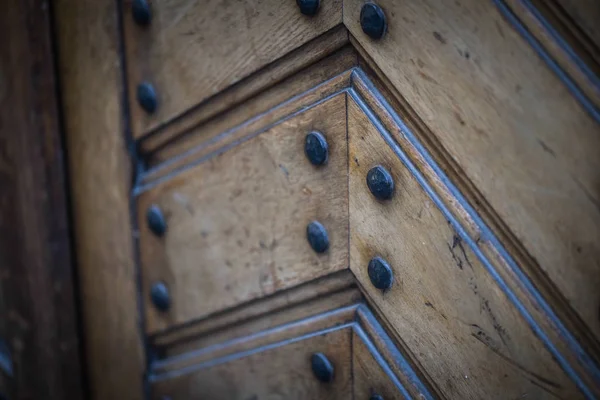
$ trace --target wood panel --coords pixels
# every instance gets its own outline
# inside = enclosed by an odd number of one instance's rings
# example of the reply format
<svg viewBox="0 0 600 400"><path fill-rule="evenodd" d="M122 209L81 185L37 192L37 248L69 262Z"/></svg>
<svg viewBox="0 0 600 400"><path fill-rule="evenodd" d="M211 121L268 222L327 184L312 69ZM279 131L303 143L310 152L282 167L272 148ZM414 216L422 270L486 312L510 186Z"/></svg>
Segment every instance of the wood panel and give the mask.
<svg viewBox="0 0 600 400"><path fill-rule="evenodd" d="M204 126L231 119L231 109L237 109L240 103L249 108L245 115L254 115L264 112L290 98L290 94L296 95L324 81L345 69L348 60L347 53L353 49L348 44L348 32L342 24L313 40L224 90L165 125L143 138L139 144L144 153L153 153L165 146L171 141L200 125ZM356 56L353 63L356 64Z"/></svg>
<svg viewBox="0 0 600 400"><path fill-rule="evenodd" d="M68 149L74 231L80 288L79 297L82 309L90 399L142 399L144 366L137 299L136 274L130 215L130 192L133 172L126 145L122 103L123 93L118 32L118 11L114 2L80 1L58 0L55 4L55 23L59 54L58 63L66 139Z"/></svg>
<svg viewBox="0 0 600 400"><path fill-rule="evenodd" d="M159 400L167 396L173 400L195 398L245 400L252 399L341 399L348 399L352 396L351 373L350 330L346 329L316 336L277 347L209 367L200 371L156 384L153 389L153 398ZM311 369L310 359L312 354L317 352L325 353L334 366L334 380L329 383L322 383L315 378Z"/></svg>
<svg viewBox="0 0 600 400"><path fill-rule="evenodd" d="M163 238L153 236L145 222L140 227L140 243L144 292L147 299L150 285L163 280L171 290L172 307L167 313L158 312L148 303L146 309L148 332L153 332L214 313L250 300L262 297L316 278L347 268L347 164L345 94L340 94L267 130L231 149L223 149L198 165L141 194L138 203L139 221L145 221L146 210L154 203L164 212L168 228ZM318 130L326 136L329 146L329 160L325 166L314 167L304 155L304 137L313 130ZM328 230L331 246L325 254L316 254L306 241L306 226L313 220L319 220Z"/></svg>
<svg viewBox="0 0 600 400"><path fill-rule="evenodd" d="M404 396L376 360L368 347L357 334L353 331L352 342L352 363L353 391L355 399L370 399L371 396L378 395L387 400L394 399L402 400L409 398Z"/></svg>
<svg viewBox="0 0 600 400"><path fill-rule="evenodd" d="M576 386L565 374L478 260L397 157L354 101L348 101L348 113L350 176L350 267L371 300L375 304L434 382L447 398L516 398L525 395L535 398L583 398ZM394 176L397 190L393 199L387 202L377 202L366 187L366 171L378 164L384 165ZM367 272L367 264L376 254L387 259L394 271L394 285L389 291L382 292L371 285Z"/></svg>
<svg viewBox="0 0 600 400"><path fill-rule="evenodd" d="M352 46L345 47L308 68L301 71L271 88L203 123L183 132L176 132L180 135L167 145L150 154L145 154L144 158L149 168L142 177L143 183L160 178L196 159L212 152L226 143L232 143L249 134L262 130L295 113L350 86L350 76L352 68L358 64L357 55ZM148 137L149 143L156 136ZM157 140L164 136L160 133Z"/></svg>
<svg viewBox="0 0 600 400"><path fill-rule="evenodd" d="M274 0L225 2L218 0L199 1L189 0L170 0L152 3L152 21L148 26L140 27L134 23L130 13L131 1L124 1L124 18L134 136L139 139L147 130L156 127L212 96L296 48L340 24L342 7L341 0L322 1L317 16L309 17L301 14L295 2ZM159 107L153 115L149 116L136 105L136 87L142 81L151 81L155 87L159 97Z"/></svg>
<svg viewBox="0 0 600 400"><path fill-rule="evenodd" d="M600 145L599 126L570 94L564 85L502 17L492 2L467 1L448 3L432 1L379 1L387 16L389 29L383 40L374 42L363 34L358 23L361 1L347 0L345 4L344 21L358 42L433 133L436 141L484 197L503 222L540 266L542 273L536 270L527 271L543 288L546 275L597 337L600 332L598 313L600 300L595 289L600 283L600 216L598 184L600 167L595 149Z"/></svg>
<svg viewBox="0 0 600 400"><path fill-rule="evenodd" d="M5 1L0 18L0 134L0 399L84 399L83 380L78 321L74 293L74 267L72 263L67 204L64 151L60 129L54 62L51 39L51 25L48 3L43 1Z"/></svg>

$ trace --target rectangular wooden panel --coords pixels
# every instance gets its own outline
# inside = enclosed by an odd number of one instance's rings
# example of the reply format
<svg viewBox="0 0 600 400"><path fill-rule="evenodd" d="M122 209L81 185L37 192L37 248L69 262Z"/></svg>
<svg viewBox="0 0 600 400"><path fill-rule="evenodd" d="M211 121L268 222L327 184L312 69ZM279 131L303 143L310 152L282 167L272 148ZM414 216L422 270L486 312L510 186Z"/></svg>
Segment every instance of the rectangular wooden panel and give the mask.
<svg viewBox="0 0 600 400"><path fill-rule="evenodd" d="M354 101L348 100L348 117L350 168L350 267L368 295L442 392L450 399L480 398L493 399L518 398L525 395L536 399L555 398L582 398L575 385L568 378L477 258L448 223L445 218ZM379 163L387 168L394 177L396 188L394 197L388 201L377 201L368 190L365 178L368 170ZM389 262L394 272L393 288L383 292L372 286L367 271L367 265L373 256L381 256Z"/></svg>
<svg viewBox="0 0 600 400"><path fill-rule="evenodd" d="M512 27L491 1L468 0L457 2L442 2L433 0L379 1L388 19L388 32L382 40L375 42L364 35L358 22L362 0L345 0L344 21L359 43L435 136L427 139L444 149L466 179L472 183L487 201L475 206L501 217L503 234L517 239L539 267L526 270L547 297L557 304L564 304L565 298L596 336L600 336L598 287L600 283L600 194L598 188L600 165L597 150L600 146L600 126L571 94L566 86Z"/></svg>
<svg viewBox="0 0 600 400"><path fill-rule="evenodd" d="M167 313L158 312L146 300L147 331L154 332L216 312L343 269L348 267L346 105L345 94L340 94L278 124L230 149L224 149L195 166L144 192L139 196L140 244L144 296L148 298L151 285L159 281L165 282L171 292L172 306ZM320 131L327 138L330 156L326 165L316 167L307 160L304 151L305 135L314 130ZM306 240L306 226L313 220L319 220L329 232L330 249L324 254L316 254ZM161 208L168 227L163 237L154 236L146 224L146 212L152 204Z"/></svg>
<svg viewBox="0 0 600 400"><path fill-rule="evenodd" d="M293 340L289 343L276 344L275 348L258 349L247 356L243 354L233 355L232 362L226 359L216 360L214 365L207 364L205 368L171 379L155 383L152 388L152 399L161 400L168 396L170 400L203 399L223 399L238 400L261 399L332 399L346 400L352 397L351 372L351 360L350 329L343 329L297 341ZM314 377L311 367L311 355L319 352L325 354L334 367L334 378L332 382L326 383L321 382Z"/></svg>
<svg viewBox="0 0 600 400"><path fill-rule="evenodd" d="M126 39L126 51L132 109L134 135L139 138L145 132L173 118L224 89L341 23L342 9L342 0L322 1L317 15L311 17L303 15L294 1L264 0L260 1L242 0L226 2L219 0L170 0L166 1L151 1L152 20L147 26L139 26L133 20L131 13L131 1L123 1ZM159 100L158 110L149 117L136 103L136 87L142 80L154 84Z"/></svg>

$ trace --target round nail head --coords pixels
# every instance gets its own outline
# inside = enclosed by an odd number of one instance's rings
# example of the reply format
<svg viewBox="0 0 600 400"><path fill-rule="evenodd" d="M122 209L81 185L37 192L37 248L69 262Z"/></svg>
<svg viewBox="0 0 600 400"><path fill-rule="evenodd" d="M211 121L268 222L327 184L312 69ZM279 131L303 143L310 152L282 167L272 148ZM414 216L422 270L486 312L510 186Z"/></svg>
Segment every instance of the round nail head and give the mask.
<svg viewBox="0 0 600 400"><path fill-rule="evenodd" d="M372 284L378 289L382 290L386 290L391 288L393 283L393 273L392 269L388 263L383 258L379 257L375 257L369 262L368 267L368 274Z"/></svg>
<svg viewBox="0 0 600 400"><path fill-rule="evenodd" d="M375 3L370 2L363 5L360 15L360 23L364 33L373 39L377 40L383 37L387 28L386 18L382 9Z"/></svg>
<svg viewBox="0 0 600 400"><path fill-rule="evenodd" d="M155 112L158 106L158 102L156 92L153 85L148 82L144 82L139 84L137 88L137 99L139 104L147 113L151 114Z"/></svg>
<svg viewBox="0 0 600 400"><path fill-rule="evenodd" d="M158 282L152 285L150 294L151 300L156 309L162 312L165 312L169 310L171 303L170 298L169 291L166 285L162 282Z"/></svg>
<svg viewBox="0 0 600 400"><path fill-rule="evenodd" d="M155 235L159 236L163 236L167 229L166 221L162 212L158 205L151 205L147 211L147 223L149 228Z"/></svg>
<svg viewBox="0 0 600 400"><path fill-rule="evenodd" d="M394 191L394 181L389 171L382 166L378 165L369 170L367 174L367 185L373 196L380 200L386 200L390 199L393 195Z"/></svg>
<svg viewBox="0 0 600 400"><path fill-rule="evenodd" d="M307 239L310 245L315 252L319 253L323 253L327 251L329 247L329 240L327 231L321 223L317 221L312 221L307 227Z"/></svg>
<svg viewBox="0 0 600 400"><path fill-rule="evenodd" d="M305 153L307 157L312 164L317 166L326 164L328 157L328 144L326 139L323 134L319 132L313 131L306 136L305 141Z"/></svg>
<svg viewBox="0 0 600 400"><path fill-rule="evenodd" d="M296 1L301 13L308 16L315 16L318 11L320 3L320 0L296 0Z"/></svg>
<svg viewBox="0 0 600 400"><path fill-rule="evenodd" d="M326 356L322 353L316 353L311 356L311 364L313 373L316 378L320 381L326 383L333 381L334 373L334 369L333 365Z"/></svg>
<svg viewBox="0 0 600 400"><path fill-rule="evenodd" d="M151 12L150 6L147 0L132 0L132 15L135 22L139 25L144 26L149 25L152 17Z"/></svg>

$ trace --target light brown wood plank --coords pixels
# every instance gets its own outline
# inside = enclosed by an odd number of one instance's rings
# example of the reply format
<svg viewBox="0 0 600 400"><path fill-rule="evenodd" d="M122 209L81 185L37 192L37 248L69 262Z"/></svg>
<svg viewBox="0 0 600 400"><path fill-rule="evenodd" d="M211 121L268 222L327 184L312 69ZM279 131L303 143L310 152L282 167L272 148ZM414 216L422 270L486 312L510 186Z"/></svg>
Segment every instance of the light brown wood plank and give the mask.
<svg viewBox="0 0 600 400"><path fill-rule="evenodd" d="M150 168L142 178L146 182L162 177L191 161L209 153L244 136L262 129L301 109L309 106L350 86L351 69L357 64L357 54L350 45L339 51L254 97L206 122L182 134L163 148L144 156Z"/></svg>
<svg viewBox="0 0 600 400"><path fill-rule="evenodd" d="M86 370L88 374L89 392L92 399L122 399L141 400L143 396L143 372L144 365L137 304L136 274L129 212L130 202L131 162L127 154L122 117L122 93L118 35L118 10L113 2L59 0L54 4L55 26L59 45L58 69L70 169L71 199L77 260L81 307L83 318Z"/></svg>
<svg viewBox="0 0 600 400"><path fill-rule="evenodd" d="M393 399L397 399L401 400L406 399L377 362L368 348L359 336L353 331L352 338L352 351L353 387L354 399L368 399L374 395L381 395L385 400Z"/></svg>
<svg viewBox="0 0 600 400"><path fill-rule="evenodd" d="M371 301L385 317L435 384L449 398L516 398L525 394L534 398L579 398L583 397L553 359L472 252L459 238L441 213L353 101L348 101L350 170L350 235L351 268ZM367 171L376 164L385 165L394 177L397 186L396 195L388 202L377 202L368 190L365 180ZM372 287L367 272L367 264L377 254L388 260L395 273L394 286L384 293Z"/></svg>
<svg viewBox="0 0 600 400"><path fill-rule="evenodd" d="M348 267L347 244L347 163L345 94L340 94L283 122L237 146L211 158L140 195L138 201L138 213L140 220L140 242L144 295L147 299L150 286L157 281L164 281L171 290L172 308L166 313L157 312L149 303L146 308L147 331L151 333L253 300ZM328 163L320 168L310 164L304 153L305 135L314 129L326 135L330 150ZM306 241L306 226L313 220L319 220L329 232L330 248L325 254L316 254ZM169 227L163 238L153 236L145 222L146 209L153 204L161 206Z"/></svg>
<svg viewBox="0 0 600 400"><path fill-rule="evenodd" d="M214 332L221 331L220 338L222 334L229 336L233 334L233 327L254 319L277 319L280 314L288 322L294 319L295 313L288 311L292 309L296 309L305 316L318 314L312 310L311 303L318 307L322 306L323 298L329 299L326 305L327 309L339 308L359 301L361 296L358 290L352 273L347 269L304 284L241 306L228 311L180 328L152 338L152 342L155 346L163 348L169 347L169 352L179 353L178 344L184 344L196 337L212 336ZM335 294L333 298L329 296Z"/></svg>
<svg viewBox="0 0 600 400"><path fill-rule="evenodd" d="M342 71L346 60L344 56L351 50L351 46L340 54L335 54L348 44L348 32L343 25L339 25L289 54L214 96L162 127L143 138L139 144L144 153L154 152L163 147L180 135L200 125L205 125L216 119L222 120L231 118L229 110L242 103L251 109L246 111L246 115L257 114L277 105L287 98L277 94L283 91L291 91L290 86L294 88L293 94L299 93L318 84L310 81L316 80L320 83ZM306 69L311 72L306 74Z"/></svg>
<svg viewBox="0 0 600 400"><path fill-rule="evenodd" d="M447 3L428 1L378 1L387 14L389 30L383 40L376 42L366 38L357 22L362 1L346 0L343 20L359 43L434 134L437 141L485 198L498 215L548 276L597 337L600 332L598 313L600 299L595 288L600 284L600 212L598 186L600 163L595 150L600 146L599 126L581 107L566 88L503 18L491 2L467 1ZM537 272L527 271L533 277Z"/></svg>
<svg viewBox="0 0 600 400"><path fill-rule="evenodd" d="M206 367L194 372L173 379L155 383L152 388L152 398L159 400L167 396L173 400L180 400L192 398L245 400L252 399L349 399L352 395L351 372L351 329L343 329L286 344L224 363ZM323 383L314 378L310 361L311 355L317 352L323 352L334 365L334 380L329 383Z"/></svg>
<svg viewBox="0 0 600 400"><path fill-rule="evenodd" d="M341 24L342 0L333 0L322 2L318 14L312 17L302 15L295 2L274 0L225 2L218 0L171 0L152 2L152 22L145 28L135 24L131 16L129 1L123 2L127 60L134 135L138 139L145 132L169 120L320 35ZM153 82L161 102L155 114L149 117L136 103L136 87L143 80Z"/></svg>

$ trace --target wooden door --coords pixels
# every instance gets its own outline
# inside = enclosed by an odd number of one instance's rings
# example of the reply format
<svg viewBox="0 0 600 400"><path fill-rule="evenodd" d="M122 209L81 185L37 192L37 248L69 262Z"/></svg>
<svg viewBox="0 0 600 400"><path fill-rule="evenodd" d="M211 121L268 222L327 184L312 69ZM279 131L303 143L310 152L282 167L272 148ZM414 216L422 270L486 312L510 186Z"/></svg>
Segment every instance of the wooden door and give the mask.
<svg viewBox="0 0 600 400"><path fill-rule="evenodd" d="M58 0L55 9L61 92L70 163L70 179L91 394L98 399L440 398L444 399L593 398L600 396L599 342L600 224L597 150L600 146L598 39L592 22L600 9L594 2L386 0L211 1L155 1L129 0L113 3Z"/></svg>

